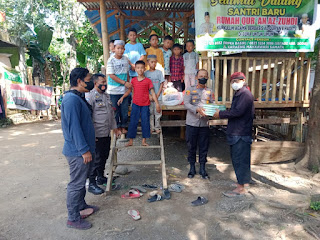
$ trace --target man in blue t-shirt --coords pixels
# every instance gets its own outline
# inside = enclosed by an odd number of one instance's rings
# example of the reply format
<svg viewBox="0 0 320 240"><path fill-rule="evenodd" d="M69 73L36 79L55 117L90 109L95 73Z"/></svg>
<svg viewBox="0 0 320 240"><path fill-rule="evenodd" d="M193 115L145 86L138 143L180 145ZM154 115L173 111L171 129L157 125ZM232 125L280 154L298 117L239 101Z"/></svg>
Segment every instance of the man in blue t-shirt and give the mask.
<svg viewBox="0 0 320 240"><path fill-rule="evenodd" d="M131 67L129 71L130 80L134 77L138 76L138 75L135 71L135 63L140 60L142 61L146 60L144 59L146 54L146 53L144 48L142 44L136 42L137 36L137 32L135 28L131 28L128 33L128 38L130 42L125 45L125 50L124 55L126 55L129 59L130 63L130 67Z"/></svg>
<svg viewBox="0 0 320 240"><path fill-rule="evenodd" d="M95 133L92 118L91 106L87 102L85 98L84 93L93 89L94 85L90 78L91 77L88 70L84 68L76 68L71 71L70 78L70 91L66 92L61 105L61 122L65 143L64 141L63 153L68 161L70 172L70 181L67 187L67 202L68 216L67 227L79 229L90 229L92 224L82 219L97 211L99 207L87 205L85 201L86 190L85 185L88 174L89 167L94 157L95 149Z"/></svg>

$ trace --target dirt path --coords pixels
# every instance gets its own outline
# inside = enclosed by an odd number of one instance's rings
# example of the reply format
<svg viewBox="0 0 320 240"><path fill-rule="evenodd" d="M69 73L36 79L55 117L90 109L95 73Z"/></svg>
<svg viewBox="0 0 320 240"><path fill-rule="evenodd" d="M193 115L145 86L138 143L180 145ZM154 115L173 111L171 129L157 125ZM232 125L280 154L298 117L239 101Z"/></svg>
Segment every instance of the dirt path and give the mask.
<svg viewBox="0 0 320 240"><path fill-rule="evenodd" d="M0 239L140 239L191 239L195 240L214 239L312 239L308 232L315 232L319 229L319 219L308 215L309 195L320 193L319 180L307 171L295 169L293 163L253 166L252 171L253 177L258 183L251 188L248 196L235 199L229 199L222 196L222 192L230 189L235 179L229 157L229 149L225 142L223 133L217 130L212 130L212 141L210 146L208 167L211 181L202 181L198 175L192 180L186 178L187 169L185 142L178 139L178 134L171 129L164 132L164 137L169 183L179 181L187 187L182 193L172 193L172 199L148 204L146 195L139 199L127 200L119 198L132 184L161 184L160 168L151 167L130 168L131 173L116 180L122 187L120 191L115 191L108 195L95 196L88 193L86 199L88 203L97 205L102 209L87 220L93 223L93 229L82 231L66 228L67 213L65 204L66 188L69 179L68 165L61 151L63 142L60 121L26 124L0 129L0 190ZM150 160L159 158L155 149L145 152L123 150L119 155L120 161L129 157ZM200 195L208 197L209 203L200 207L191 207L189 203ZM140 211L142 220L134 222L126 212L132 208ZM150 144L157 139L150 139Z"/></svg>

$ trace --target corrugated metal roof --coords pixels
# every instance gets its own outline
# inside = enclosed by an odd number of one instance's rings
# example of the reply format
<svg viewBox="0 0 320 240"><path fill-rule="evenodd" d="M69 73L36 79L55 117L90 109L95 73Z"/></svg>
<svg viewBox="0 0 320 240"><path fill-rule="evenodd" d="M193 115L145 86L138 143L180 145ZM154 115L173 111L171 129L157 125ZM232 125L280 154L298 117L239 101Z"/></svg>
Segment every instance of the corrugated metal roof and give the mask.
<svg viewBox="0 0 320 240"><path fill-rule="evenodd" d="M117 11L118 7L122 10L128 10L157 11L161 11L182 12L188 12L193 10L194 8L194 2L190 0L180 1L182 0L172 1L151 1L153 2L147 1L142 1L119 0L115 1L105 1L107 9L111 10L112 9ZM80 2L89 10L98 10L99 8L99 1L97 0L96 2L83 0L78 0L78 2Z"/></svg>

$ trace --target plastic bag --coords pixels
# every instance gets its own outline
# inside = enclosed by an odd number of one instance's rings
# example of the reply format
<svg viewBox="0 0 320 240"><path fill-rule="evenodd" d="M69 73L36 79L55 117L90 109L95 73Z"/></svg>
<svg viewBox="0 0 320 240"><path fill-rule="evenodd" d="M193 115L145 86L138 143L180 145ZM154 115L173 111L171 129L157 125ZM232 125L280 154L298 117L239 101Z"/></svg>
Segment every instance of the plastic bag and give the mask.
<svg viewBox="0 0 320 240"><path fill-rule="evenodd" d="M180 105L183 101L183 94L182 92L178 92L178 90L174 88L172 83L168 83L168 85L167 89L164 90L162 97L162 104L168 106L173 106Z"/></svg>

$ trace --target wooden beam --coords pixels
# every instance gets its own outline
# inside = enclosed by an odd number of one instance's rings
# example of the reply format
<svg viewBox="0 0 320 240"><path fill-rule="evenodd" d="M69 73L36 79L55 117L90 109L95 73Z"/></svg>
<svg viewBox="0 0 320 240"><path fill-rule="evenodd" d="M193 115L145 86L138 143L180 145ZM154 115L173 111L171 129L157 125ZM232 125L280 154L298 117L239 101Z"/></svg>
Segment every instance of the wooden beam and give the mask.
<svg viewBox="0 0 320 240"><path fill-rule="evenodd" d="M157 27L162 31L164 35L168 35L167 31L157 23L153 23L153 25Z"/></svg>
<svg viewBox="0 0 320 240"><path fill-rule="evenodd" d="M120 8L114 0L112 0L108 1L112 4L111 5L123 15L127 15L121 10L123 9L120 9Z"/></svg>
<svg viewBox="0 0 320 240"><path fill-rule="evenodd" d="M103 51L103 56L104 63L105 67L109 58L109 40L107 24L106 7L104 0L100 0L100 6L101 12L100 10L101 28L102 39Z"/></svg>

